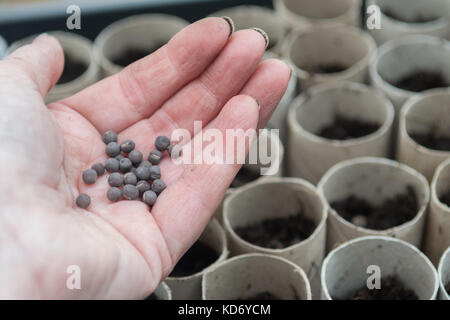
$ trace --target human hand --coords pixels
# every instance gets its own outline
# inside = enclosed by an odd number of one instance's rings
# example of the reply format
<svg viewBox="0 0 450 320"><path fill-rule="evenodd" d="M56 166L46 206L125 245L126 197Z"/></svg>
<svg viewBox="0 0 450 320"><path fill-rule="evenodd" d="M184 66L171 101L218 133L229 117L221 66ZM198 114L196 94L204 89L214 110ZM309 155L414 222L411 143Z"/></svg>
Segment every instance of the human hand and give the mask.
<svg viewBox="0 0 450 320"><path fill-rule="evenodd" d="M22 47L0 62L0 177L0 298L85 298L143 298L149 295L170 272L178 260L200 235L241 165L176 165L166 158L161 164L162 177L168 186L151 209L140 201L123 201L112 203L106 199L107 175L100 177L95 185L85 185L80 174L94 163L106 161L105 148L101 135L108 130L119 132L119 141L130 138L136 142L136 148L146 154L153 149L156 135L168 135L176 128L185 128L193 134L193 120L201 120L206 128L228 129L264 127L287 87L291 70L283 62L273 59L260 63L266 44L261 34L253 30L238 31L230 37L230 25L222 18L207 18L185 28L166 45L151 55L132 64L119 73L103 80L71 97L46 106L43 98L62 73L64 61L62 49L55 39L46 35L39 36L31 45ZM66 288L67 268L75 264L81 269L81 290L70 290ZM80 193L90 194L92 201L90 207L84 211L73 204Z"/></svg>

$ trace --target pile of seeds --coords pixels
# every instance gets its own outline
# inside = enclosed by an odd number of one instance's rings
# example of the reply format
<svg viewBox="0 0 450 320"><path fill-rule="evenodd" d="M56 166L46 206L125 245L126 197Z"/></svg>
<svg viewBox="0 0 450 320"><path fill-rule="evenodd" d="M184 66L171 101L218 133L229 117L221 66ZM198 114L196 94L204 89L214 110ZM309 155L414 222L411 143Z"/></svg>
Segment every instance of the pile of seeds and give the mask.
<svg viewBox="0 0 450 320"><path fill-rule="evenodd" d="M117 134L112 131L107 131L103 136L103 140L106 145L106 154L110 157L105 164L99 163L94 164L91 168L84 171L82 175L83 181L87 184L94 184L99 176L103 175L105 171L109 172L108 182L111 188L107 192L107 197L111 202L116 202L122 199L129 200L140 200L144 202L149 206L153 206L159 195L166 187L165 183L161 180L161 172L159 164L163 156L163 151L168 151L169 155L173 147L170 144L170 139L165 136L158 136L155 141L156 150L151 151L147 160L143 160L143 153L135 149L135 143L131 140L122 141L119 145ZM77 206L84 209L90 205L91 199L87 194L80 194L76 200Z"/></svg>

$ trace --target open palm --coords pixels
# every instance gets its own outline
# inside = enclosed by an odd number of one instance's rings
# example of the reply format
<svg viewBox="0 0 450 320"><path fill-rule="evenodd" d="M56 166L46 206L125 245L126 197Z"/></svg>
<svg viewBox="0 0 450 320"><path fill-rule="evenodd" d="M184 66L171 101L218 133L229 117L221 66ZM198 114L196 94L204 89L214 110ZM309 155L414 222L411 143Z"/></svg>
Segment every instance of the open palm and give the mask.
<svg viewBox="0 0 450 320"><path fill-rule="evenodd" d="M20 48L0 63L0 284L0 298L142 298L151 293L162 279L167 276L181 256L200 235L238 170L240 165L175 165L168 159L161 163L162 178L168 186L151 210L144 203L137 201L109 202L106 197L107 175L100 177L96 184L87 186L81 179L81 172L96 162L106 162L105 146L101 138L103 132L113 130L119 133L119 140L130 139L136 141L136 148L146 154L153 149L156 135L168 135L176 128L185 128L193 134L193 120L201 120L204 126L220 129L237 128L247 129L265 126L289 82L290 70L282 61L270 60L260 63L265 47L265 39L255 30L243 30L230 35L230 25L222 18L209 18L197 22L184 29L166 45L151 55L132 64L119 73L103 80L71 97L47 106L42 99L60 76L64 62L62 49L54 38L43 34L30 45ZM81 269L81 290L70 290L66 288L67 267L75 264ZM88 193L93 200L87 211L73 206L78 193Z"/></svg>

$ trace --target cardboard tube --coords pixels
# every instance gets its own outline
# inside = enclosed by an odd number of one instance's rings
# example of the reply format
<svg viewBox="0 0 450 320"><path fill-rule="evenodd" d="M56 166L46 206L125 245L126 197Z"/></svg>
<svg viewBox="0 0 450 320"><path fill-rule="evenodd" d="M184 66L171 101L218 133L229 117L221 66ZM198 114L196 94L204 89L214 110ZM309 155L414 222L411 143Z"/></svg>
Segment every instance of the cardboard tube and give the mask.
<svg viewBox="0 0 450 320"><path fill-rule="evenodd" d="M156 45L167 43L174 35L189 24L186 20L171 15L157 14L142 14L128 17L117 21L108 26L95 38L94 47L95 57L102 70L105 77L119 72L123 67L112 62L113 59L126 50L131 48L135 48L147 50L153 49Z"/></svg>
<svg viewBox="0 0 450 320"><path fill-rule="evenodd" d="M397 157L398 161L404 163L422 173L430 181L432 180L436 167L445 160L450 158L450 151L443 151L433 150L417 143L411 136L413 134L435 133L450 137L450 117L448 117L450 110L450 90L446 89L437 89L414 96L407 101L401 110L398 137L398 142Z"/></svg>
<svg viewBox="0 0 450 320"><path fill-rule="evenodd" d="M295 263L305 270L311 283L312 290L314 298L320 296L319 271L325 251L325 244L327 208L324 198L319 194L314 186L308 182L297 178L273 178L269 180L255 182L235 190L230 196L225 199L223 211L224 227L227 234L230 251L232 256L248 253L263 253L283 257ZM315 230L308 238L293 245L282 249L271 249L258 246L248 242L240 237L235 231L236 228L259 222L269 218L285 217L289 216L301 212L316 224Z"/></svg>
<svg viewBox="0 0 450 320"><path fill-rule="evenodd" d="M376 48L375 42L370 35L354 27L339 25L327 25L318 25L312 28L302 31L296 30L291 33L283 47L283 54L287 57L294 67L295 73L298 79L301 90L305 90L315 85L328 82L345 81L359 82L363 83L367 81L368 73L368 67L371 56ZM324 65L335 65L337 64L347 68L341 72L329 73L313 73L310 69L317 66Z"/></svg>
<svg viewBox="0 0 450 320"><path fill-rule="evenodd" d="M365 199L375 204L379 204L387 198L406 192L407 185L413 187L418 201L418 211L416 216L411 220L401 225L384 230L375 230L359 227L344 219L330 205L327 229L327 246L329 251L340 244L355 238L370 235L389 236L401 239L417 246L421 245L427 209L430 197L429 185L424 176L413 169L407 166L391 160L380 158L367 157L343 161L330 168L320 181L317 188L323 195L329 205L336 200L340 200L352 195Z"/></svg>
<svg viewBox="0 0 450 320"><path fill-rule="evenodd" d="M274 6L276 11L286 26L292 29L301 28L307 28L315 24L324 22L337 23L355 26L359 26L360 22L360 18L361 0L335 0L331 1L325 0L274 0Z"/></svg>
<svg viewBox="0 0 450 320"><path fill-rule="evenodd" d="M153 293L157 300L172 300L172 295L171 291L169 287L165 282L161 282L159 286L157 288Z"/></svg>
<svg viewBox="0 0 450 320"><path fill-rule="evenodd" d="M61 84L56 84L47 95L45 99L47 104L70 96L76 93L98 81L100 76L100 70L98 64L95 62L93 54L92 43L90 40L72 32L53 31L47 33L57 38L60 43L65 53L71 56L74 60L79 61L86 65L86 71L80 76L72 81ZM11 44L6 53L9 54L21 46L31 43L37 35L33 35Z"/></svg>
<svg viewBox="0 0 450 320"><path fill-rule="evenodd" d="M431 185L431 199L428 216L425 236L424 251L433 263L437 266L443 253L450 245L450 208L444 203L440 201L440 197L444 194L450 191L450 159L440 165L437 169Z"/></svg>
<svg viewBox="0 0 450 320"><path fill-rule="evenodd" d="M7 48L7 44L3 37L0 36L0 61L4 56Z"/></svg>
<svg viewBox="0 0 450 320"><path fill-rule="evenodd" d="M450 293L446 290L446 286L448 286L450 282L450 246L443 254L439 264L438 271L440 286L439 300L450 300Z"/></svg>
<svg viewBox="0 0 450 320"><path fill-rule="evenodd" d="M420 36L408 36L394 39L383 44L371 58L369 71L370 79L373 86L388 96L392 100L397 117L403 104L410 98L417 93L408 91L396 87L392 84L415 71L421 71L425 70L429 71L442 72L444 78L450 83L450 46L449 42L439 38L428 36L418 35Z"/></svg>
<svg viewBox="0 0 450 320"><path fill-rule="evenodd" d="M341 161L362 156L389 157L390 145L394 115L394 110L390 101L372 89L362 84L341 82L326 84L314 87L296 99L291 105L288 116L289 136L288 157L289 161L290 175L305 178L315 185L327 170L335 164ZM332 140L320 137L316 133L325 126L333 122L337 114L351 119L355 119L378 124L379 128L376 132L360 138L345 140Z"/></svg>
<svg viewBox="0 0 450 320"><path fill-rule="evenodd" d="M283 300L311 300L311 292L309 282L305 273L301 268L288 260L280 257L262 254L246 254L226 260L204 274L202 282L202 290L203 300L226 300L245 299L263 293L268 292Z"/></svg>
<svg viewBox="0 0 450 320"><path fill-rule="evenodd" d="M375 5L379 7L381 12L380 19L381 29L369 29L369 31L377 43L380 45L395 38L411 35L424 35L435 36L445 38L448 36L449 22L448 18L449 8L449 0L430 0L426 1L418 0L368 0L367 7ZM432 19L425 22L410 23L398 20L385 14L386 11L409 21L414 21L414 19Z"/></svg>
<svg viewBox="0 0 450 320"><path fill-rule="evenodd" d="M228 255L227 242L225 232L217 221L214 218L208 225L198 240L211 248L219 255L218 259L212 264L203 270L195 274L183 277L167 277L165 281L172 291L172 296L173 300L197 300L201 299L201 278L206 271L212 268L217 264L226 259Z"/></svg>
<svg viewBox="0 0 450 320"><path fill-rule="evenodd" d="M425 255L416 248L408 243L397 239L379 236L368 236L350 241L331 251L324 261L321 272L322 294L322 300L344 299L357 290L367 285L367 281L371 274L369 266L374 266L379 268L381 278L388 276L395 276L408 288L414 291L420 300L435 300L439 287L438 275L435 268Z"/></svg>
<svg viewBox="0 0 450 320"><path fill-rule="evenodd" d="M217 17L228 16L233 20L236 30L248 29L250 28L257 27L263 29L269 37L269 46L268 50L276 54L280 53L281 45L286 33L286 29L283 24L273 10L261 6L249 5L236 6L238 7L227 8L216 12L210 15Z"/></svg>

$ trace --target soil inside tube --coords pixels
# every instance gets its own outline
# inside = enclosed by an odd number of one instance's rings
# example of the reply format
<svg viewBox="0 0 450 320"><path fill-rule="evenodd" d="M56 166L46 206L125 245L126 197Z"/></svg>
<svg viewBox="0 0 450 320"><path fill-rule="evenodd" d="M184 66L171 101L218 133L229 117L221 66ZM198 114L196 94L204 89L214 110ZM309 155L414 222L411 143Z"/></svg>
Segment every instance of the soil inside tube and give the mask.
<svg viewBox="0 0 450 320"><path fill-rule="evenodd" d="M326 74L337 73L345 71L348 67L343 65L343 64L338 63L334 63L326 64L325 63L321 64L315 65L305 69L308 72L314 74Z"/></svg>
<svg viewBox="0 0 450 320"><path fill-rule="evenodd" d="M332 202L331 206L341 217L357 226L374 230L385 230L393 227L398 226L411 220L418 214L418 201L417 196L412 186L407 186L405 193L399 194L387 199L379 205L374 205L365 199L352 195L346 198Z"/></svg>
<svg viewBox="0 0 450 320"><path fill-rule="evenodd" d="M450 282L448 282L445 287L446 290L449 295L450 295Z"/></svg>
<svg viewBox="0 0 450 320"><path fill-rule="evenodd" d="M363 137L371 134L377 131L381 126L372 122L354 119L347 118L339 115L336 115L333 123L327 125L321 129L317 134L319 136L327 139L338 140L342 140L353 139Z"/></svg>
<svg viewBox="0 0 450 320"><path fill-rule="evenodd" d="M262 292L252 296L246 298L238 299L241 300L246 300L250 301L255 300L283 300L278 297L270 292L265 291L267 292Z"/></svg>
<svg viewBox="0 0 450 320"><path fill-rule="evenodd" d="M197 241L183 256L178 262L173 270L169 276L170 277L182 277L192 275L199 272L203 270L215 262L219 257L218 253L214 250L208 246L199 241Z"/></svg>
<svg viewBox="0 0 450 320"><path fill-rule="evenodd" d="M414 141L423 146L430 149L441 151L450 151L450 137L445 136L436 134L432 132L428 132L430 133L411 133L410 136Z"/></svg>
<svg viewBox="0 0 450 320"><path fill-rule="evenodd" d="M112 60L114 64L122 66L127 66L132 63L143 58L148 55L154 52L164 45L166 44L164 43L158 43L158 44L149 49L135 48L131 47L122 52L118 56L113 59Z"/></svg>
<svg viewBox="0 0 450 320"><path fill-rule="evenodd" d="M368 286L363 287L347 298L346 300L419 300L415 292L404 285L398 278L392 276L381 278L380 285L380 289L370 289L366 287Z"/></svg>
<svg viewBox="0 0 450 320"><path fill-rule="evenodd" d="M416 70L398 80L391 83L393 85L401 89L412 92L421 92L427 90L438 88L442 88L450 86L449 82L445 78L442 73L433 71L421 70Z"/></svg>
<svg viewBox="0 0 450 320"><path fill-rule="evenodd" d="M300 212L295 215L284 217L267 219L260 222L245 226L235 228L235 232L243 239L255 245L272 249L282 249L293 245L306 239L314 232L316 225L312 220L308 218L301 212Z"/></svg>
<svg viewBox="0 0 450 320"><path fill-rule="evenodd" d="M235 188L236 188L240 187L257 179L261 177L259 173L249 169L247 167L243 166L238 172L230 186L230 187Z"/></svg>
<svg viewBox="0 0 450 320"><path fill-rule="evenodd" d="M419 13L413 17L411 18L406 18L399 15L395 12L389 9L385 9L381 11L387 16L395 20L407 23L424 23L434 21L440 18L436 16L434 16L428 15L428 16Z"/></svg>
<svg viewBox="0 0 450 320"><path fill-rule="evenodd" d="M65 59L63 72L60 78L57 83L58 84L62 84L67 83L76 79L82 75L87 69L88 68L85 63L78 61L71 56L71 55L64 53L64 59Z"/></svg>

